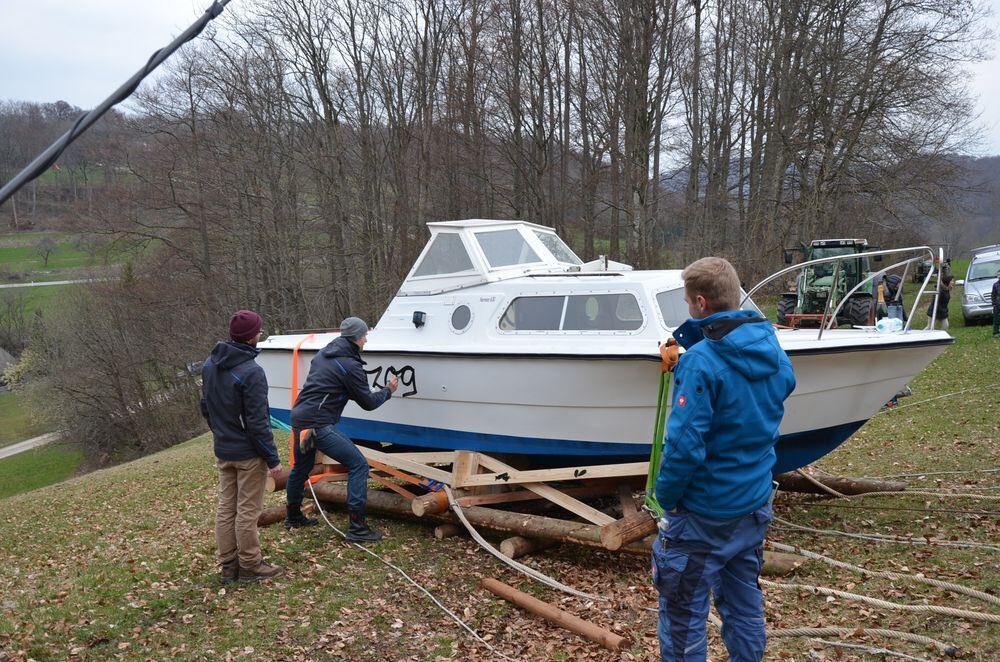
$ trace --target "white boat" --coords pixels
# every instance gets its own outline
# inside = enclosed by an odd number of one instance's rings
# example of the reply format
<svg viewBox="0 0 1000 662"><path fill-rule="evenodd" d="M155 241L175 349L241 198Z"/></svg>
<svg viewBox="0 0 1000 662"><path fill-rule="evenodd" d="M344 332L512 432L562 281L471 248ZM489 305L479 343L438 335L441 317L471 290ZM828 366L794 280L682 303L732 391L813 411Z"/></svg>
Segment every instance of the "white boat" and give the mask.
<svg viewBox="0 0 1000 662"><path fill-rule="evenodd" d="M650 452L660 370L659 347L688 316L679 270L638 271L602 260L584 264L550 228L522 221L470 220L427 224L432 236L397 294L371 332L364 354L373 388L383 386L391 373L399 376L399 389L388 404L370 413L349 402L337 427L354 439L422 449L469 450L542 456L566 463L647 459ZM797 386L787 403L777 448L776 473L804 466L836 448L954 341L945 331L880 332L866 329L778 329L777 336L794 364ZM275 335L261 343L259 361L266 371L273 417L289 422L294 353L299 386L304 382L311 358L338 333ZM744 307L756 308L748 298Z"/></svg>

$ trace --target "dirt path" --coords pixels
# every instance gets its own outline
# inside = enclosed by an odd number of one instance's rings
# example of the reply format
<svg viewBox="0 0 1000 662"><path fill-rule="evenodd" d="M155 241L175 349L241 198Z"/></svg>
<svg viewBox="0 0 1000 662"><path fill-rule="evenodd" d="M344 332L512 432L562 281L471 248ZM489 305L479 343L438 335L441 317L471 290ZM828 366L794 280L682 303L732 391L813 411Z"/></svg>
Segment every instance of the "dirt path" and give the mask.
<svg viewBox="0 0 1000 662"><path fill-rule="evenodd" d="M0 449L0 460L43 445L56 441L61 435L57 432L48 433L23 441L1 448Z"/></svg>

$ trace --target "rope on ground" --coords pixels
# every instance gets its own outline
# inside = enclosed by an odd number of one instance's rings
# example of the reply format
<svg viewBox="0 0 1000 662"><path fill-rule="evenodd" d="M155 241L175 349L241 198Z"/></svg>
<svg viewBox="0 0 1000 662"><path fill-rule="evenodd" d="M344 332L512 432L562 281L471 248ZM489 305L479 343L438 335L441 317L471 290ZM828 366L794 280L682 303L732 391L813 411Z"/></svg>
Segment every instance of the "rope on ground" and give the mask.
<svg viewBox="0 0 1000 662"><path fill-rule="evenodd" d="M1000 501L1000 495L991 495L960 493L946 492L935 492L923 490L905 490L901 491L887 491L867 492L851 496L850 498L854 499L862 497L881 496L924 496L940 498L952 498L969 499L992 500Z"/></svg>
<svg viewBox="0 0 1000 662"><path fill-rule="evenodd" d="M1000 383L985 385L971 387L954 392L948 393L918 401L904 404L876 412L873 416L895 412L905 408L915 406L964 393L979 390L993 388L1000 385Z"/></svg>
<svg viewBox="0 0 1000 662"><path fill-rule="evenodd" d="M826 646L856 650L860 650L872 655L882 655L920 662L928 662L928 658L922 657L917 657L904 653L890 649L846 642L839 640L829 640L818 638L812 638L810 641Z"/></svg>
<svg viewBox="0 0 1000 662"><path fill-rule="evenodd" d="M471 635L475 639L482 644L492 653L503 659L513 662L512 658L505 655L483 638L460 618L424 587L418 583L399 567L386 560L371 550L358 543L349 543L361 550L395 571L411 584L422 592L443 612ZM346 534L331 523L321 505L311 482L307 481L318 511L328 526L346 540Z"/></svg>
<svg viewBox="0 0 1000 662"><path fill-rule="evenodd" d="M935 539L926 539L906 538L898 536L891 536L876 534L862 534L846 532L832 529L821 529L800 525L775 516L774 520L788 528L823 535L852 538L890 544L915 545L923 545L945 547L986 549L1000 552L1000 547L973 541L950 541Z"/></svg>
<svg viewBox="0 0 1000 662"><path fill-rule="evenodd" d="M470 535L481 547L506 564L544 584L578 597L596 601L610 601L609 597L585 593L564 584L550 577L531 567L513 560L501 553L482 537L466 518L462 508L454 498L452 490L445 484L444 489L451 507Z"/></svg>
<svg viewBox="0 0 1000 662"><path fill-rule="evenodd" d="M973 473L996 473L1000 472L1000 468L987 468L983 469L952 470L942 471L896 474L883 476L869 477L870 478L893 478L920 477L934 475L949 475Z"/></svg>
<svg viewBox="0 0 1000 662"><path fill-rule="evenodd" d="M837 597L895 611L921 612L956 617L964 619L992 623L1000 623L1000 615L986 613L943 606L931 605L897 603L869 596L847 592L829 588L805 584L776 582L760 578L759 582L766 587L787 590L803 590L814 594Z"/></svg>
<svg viewBox="0 0 1000 662"><path fill-rule="evenodd" d="M802 637L817 641L822 641L817 637L836 636L841 637L863 635L871 635L915 643L925 646L933 646L940 652L953 657L958 656L959 651L955 646L921 635L903 631L875 628L854 628L826 627L824 628L768 628L766 634L768 638L795 638ZM709 621L715 626L721 629L722 621L715 614L709 613ZM907 656L904 653L892 652L899 656ZM871 648L870 653L879 649Z"/></svg>
<svg viewBox="0 0 1000 662"><path fill-rule="evenodd" d="M897 580L907 580L932 586L977 599L1000 607L1000 597L958 584L918 575L899 573L893 571L869 569L832 558L797 546L789 545L773 541L769 541L770 546L779 551L795 553L802 555L814 560L818 560L833 566L855 572L867 577L873 577Z"/></svg>

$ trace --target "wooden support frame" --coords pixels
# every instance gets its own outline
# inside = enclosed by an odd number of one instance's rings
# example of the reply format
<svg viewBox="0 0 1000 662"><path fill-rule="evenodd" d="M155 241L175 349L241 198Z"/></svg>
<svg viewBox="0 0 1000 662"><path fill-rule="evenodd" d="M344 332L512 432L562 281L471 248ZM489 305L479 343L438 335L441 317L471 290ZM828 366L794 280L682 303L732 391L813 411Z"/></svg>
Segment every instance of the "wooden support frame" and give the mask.
<svg viewBox="0 0 1000 662"><path fill-rule="evenodd" d="M648 473L648 462L597 465L535 470L519 470L509 467L503 470L492 468L490 464L496 465L496 461L491 457L477 453L481 465L490 468L494 473L468 474L455 472L455 487L471 487L501 484L515 484L617 477L644 476Z"/></svg>

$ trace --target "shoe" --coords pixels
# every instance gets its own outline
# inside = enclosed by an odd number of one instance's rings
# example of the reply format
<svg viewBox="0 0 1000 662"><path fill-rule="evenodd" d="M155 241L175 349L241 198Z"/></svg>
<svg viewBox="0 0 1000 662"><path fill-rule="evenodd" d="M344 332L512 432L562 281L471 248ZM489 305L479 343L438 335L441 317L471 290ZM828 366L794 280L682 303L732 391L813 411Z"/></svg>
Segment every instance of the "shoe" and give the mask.
<svg viewBox="0 0 1000 662"><path fill-rule="evenodd" d="M271 579L281 574L283 569L263 561L256 567L251 569L240 565L238 569L238 577L239 581L244 582L259 581L267 579Z"/></svg>
<svg viewBox="0 0 1000 662"><path fill-rule="evenodd" d="M383 538L382 534L368 526L363 513L352 512L350 515L350 523L346 538L350 542L376 542Z"/></svg>
<svg viewBox="0 0 1000 662"><path fill-rule="evenodd" d="M220 576L223 584L228 584L233 582L239 578L239 564L238 559L231 559L233 560L221 563L221 571Z"/></svg>
<svg viewBox="0 0 1000 662"><path fill-rule="evenodd" d="M296 529L302 527L308 527L318 525L318 519L305 516L298 507L287 506L286 518L284 522L284 526L286 530Z"/></svg>

